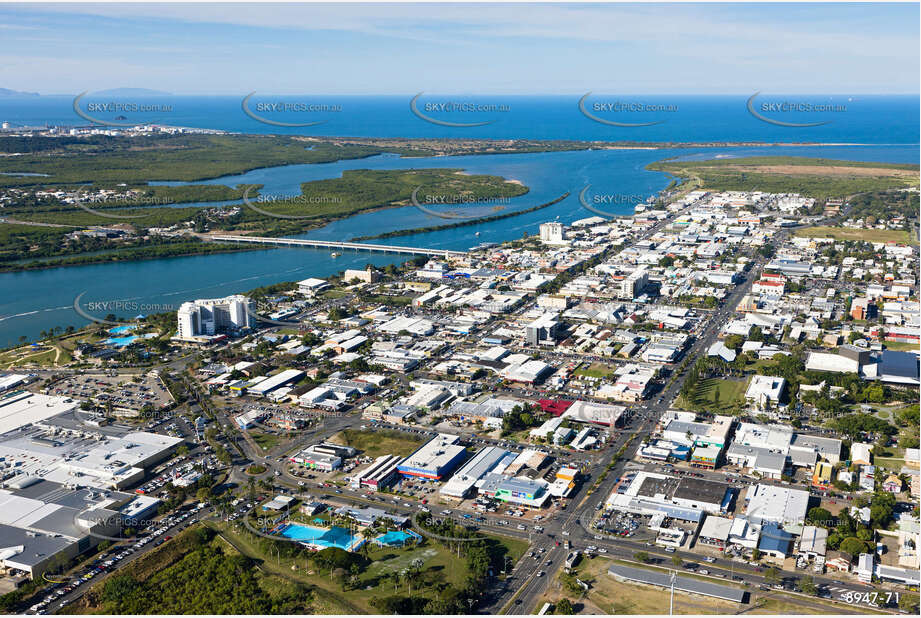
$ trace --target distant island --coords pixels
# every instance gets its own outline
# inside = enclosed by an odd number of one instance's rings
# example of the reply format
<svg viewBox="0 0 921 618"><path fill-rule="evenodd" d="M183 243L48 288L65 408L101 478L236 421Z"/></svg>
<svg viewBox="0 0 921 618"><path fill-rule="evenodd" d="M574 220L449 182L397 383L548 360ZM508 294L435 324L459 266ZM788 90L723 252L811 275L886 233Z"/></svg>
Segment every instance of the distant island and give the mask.
<svg viewBox="0 0 921 618"><path fill-rule="evenodd" d="M153 89L124 87L125 88L115 88L96 91L92 91L92 95L119 96L167 96L173 93Z"/></svg>
<svg viewBox="0 0 921 618"><path fill-rule="evenodd" d="M0 88L0 96L40 96L39 93L34 92L30 92L20 91L4 88Z"/></svg>

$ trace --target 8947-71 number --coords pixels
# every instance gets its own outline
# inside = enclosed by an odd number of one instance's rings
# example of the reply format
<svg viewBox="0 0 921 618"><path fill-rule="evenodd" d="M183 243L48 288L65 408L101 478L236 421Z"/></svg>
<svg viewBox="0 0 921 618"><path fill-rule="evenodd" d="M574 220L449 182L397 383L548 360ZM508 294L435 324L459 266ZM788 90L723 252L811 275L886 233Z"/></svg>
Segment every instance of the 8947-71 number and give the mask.
<svg viewBox="0 0 921 618"><path fill-rule="evenodd" d="M856 604L862 604L878 606L887 606L891 604L898 604L900 593L896 592L891 592L867 591L863 592L857 591L849 591L842 594L841 599L847 603Z"/></svg>

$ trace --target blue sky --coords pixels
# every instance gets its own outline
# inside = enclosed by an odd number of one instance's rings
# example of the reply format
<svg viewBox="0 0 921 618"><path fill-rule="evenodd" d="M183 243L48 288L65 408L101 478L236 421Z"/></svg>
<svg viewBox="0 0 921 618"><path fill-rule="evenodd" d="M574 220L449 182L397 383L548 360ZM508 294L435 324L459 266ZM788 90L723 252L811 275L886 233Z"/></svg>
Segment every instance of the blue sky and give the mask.
<svg viewBox="0 0 921 618"><path fill-rule="evenodd" d="M252 91L268 93L405 94L418 92L504 94L580 94L586 92L664 94L748 94L754 92L840 94L917 94L919 90L919 4L777 4L296 4L41 4L0 5L0 87L51 94L122 87L142 87L182 94L235 94Z"/></svg>

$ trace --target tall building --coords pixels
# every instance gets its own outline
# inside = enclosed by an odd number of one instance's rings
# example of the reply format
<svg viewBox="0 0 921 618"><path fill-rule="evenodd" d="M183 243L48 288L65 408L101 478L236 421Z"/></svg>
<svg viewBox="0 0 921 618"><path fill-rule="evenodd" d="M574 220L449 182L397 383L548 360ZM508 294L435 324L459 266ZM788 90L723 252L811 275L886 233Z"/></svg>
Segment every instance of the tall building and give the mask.
<svg viewBox="0 0 921 618"><path fill-rule="evenodd" d="M560 333L562 324L558 321L556 314L550 313L546 313L537 318L525 327L526 333L526 342L530 345L554 345Z"/></svg>
<svg viewBox="0 0 921 618"><path fill-rule="evenodd" d="M628 275L621 283L620 297L631 300L642 294L642 293L648 285L648 274L645 269L641 268Z"/></svg>
<svg viewBox="0 0 921 618"><path fill-rule="evenodd" d="M241 295L233 295L219 299L200 299L182 304L177 312L178 326L178 337L184 339L233 331L248 328L250 324L250 318L248 308L250 302L249 298Z"/></svg>
<svg viewBox="0 0 921 618"><path fill-rule="evenodd" d="M558 222L548 222L540 225L540 241L548 243L562 243L565 239L563 227L563 224Z"/></svg>

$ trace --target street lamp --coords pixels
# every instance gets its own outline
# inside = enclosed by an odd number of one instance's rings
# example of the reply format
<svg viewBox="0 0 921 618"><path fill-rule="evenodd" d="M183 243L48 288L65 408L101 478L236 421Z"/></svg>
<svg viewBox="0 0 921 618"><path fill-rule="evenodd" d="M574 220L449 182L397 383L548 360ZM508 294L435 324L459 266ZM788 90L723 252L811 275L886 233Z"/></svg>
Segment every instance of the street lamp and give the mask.
<svg viewBox="0 0 921 618"><path fill-rule="evenodd" d="M670 585L671 589L670 594L670 606L669 615L673 615L674 599L674 595L675 587L677 576L677 569L671 572Z"/></svg>

